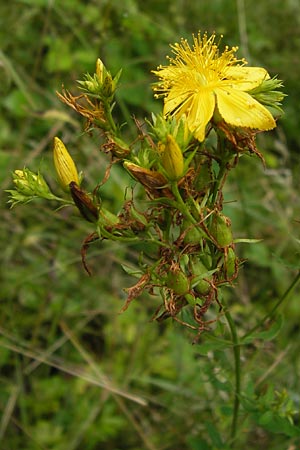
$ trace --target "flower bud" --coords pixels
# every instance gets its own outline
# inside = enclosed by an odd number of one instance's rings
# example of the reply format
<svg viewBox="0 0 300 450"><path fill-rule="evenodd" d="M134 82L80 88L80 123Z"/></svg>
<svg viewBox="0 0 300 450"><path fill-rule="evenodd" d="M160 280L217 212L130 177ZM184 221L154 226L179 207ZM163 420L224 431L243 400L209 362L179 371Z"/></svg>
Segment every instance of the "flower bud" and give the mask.
<svg viewBox="0 0 300 450"><path fill-rule="evenodd" d="M110 73L108 72L107 72L102 85L102 92L104 96L105 97L109 98L112 97L115 91L116 87L115 83Z"/></svg>
<svg viewBox="0 0 300 450"><path fill-rule="evenodd" d="M17 191L23 195L28 197L35 196L48 199L52 199L54 197L50 190L48 185L43 177L40 173L34 173L28 169L24 168L22 171L18 169L14 171L13 176L13 181L16 187Z"/></svg>
<svg viewBox="0 0 300 450"><path fill-rule="evenodd" d="M262 104L275 109L280 112L282 112L280 105L283 98L287 95L278 90L283 87L282 81L277 79L276 77L264 79L260 85L248 92L249 94Z"/></svg>
<svg viewBox="0 0 300 450"><path fill-rule="evenodd" d="M25 173L25 170L20 170L18 169L14 171L13 176L13 181L18 191L19 192L26 196L30 196L34 194L35 189L34 187L36 183L38 177L37 174L30 172Z"/></svg>
<svg viewBox="0 0 300 450"><path fill-rule="evenodd" d="M161 152L162 150L161 159L162 165L164 169L169 180L176 180L180 178L183 174L184 168L184 162L182 152L173 136L170 133L167 137L165 145L161 144Z"/></svg>
<svg viewBox="0 0 300 450"><path fill-rule="evenodd" d="M174 130L172 134L176 139L176 141L181 149L183 149L183 153L184 152L191 140L192 136L192 134L189 129L187 123L185 113L176 123L175 129Z"/></svg>
<svg viewBox="0 0 300 450"><path fill-rule="evenodd" d="M58 137L54 137L54 147L53 151L54 163L55 167L58 177L60 183L63 189L67 191L71 182L75 182L78 186L80 184L79 180L79 176L74 162L62 141Z"/></svg>
<svg viewBox="0 0 300 450"><path fill-rule="evenodd" d="M106 73L106 70L104 65L101 59L99 57L96 62L96 74L98 78L100 83L103 83L104 77Z"/></svg>
<svg viewBox="0 0 300 450"><path fill-rule="evenodd" d="M56 199L56 196L51 192L49 187L42 175L38 172L37 174L33 172L26 168L22 170L18 169L14 171L13 176L13 181L15 185L16 189L14 190L6 190L10 195L9 203L11 203L12 207L19 203L26 203L32 200L37 197L52 200Z"/></svg>

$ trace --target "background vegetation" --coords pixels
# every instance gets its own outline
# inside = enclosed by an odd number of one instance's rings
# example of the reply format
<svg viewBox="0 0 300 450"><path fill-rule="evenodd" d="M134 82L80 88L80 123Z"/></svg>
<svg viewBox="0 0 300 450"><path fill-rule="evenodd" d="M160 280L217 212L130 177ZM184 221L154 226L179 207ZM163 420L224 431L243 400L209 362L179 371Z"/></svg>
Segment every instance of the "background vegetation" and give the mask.
<svg viewBox="0 0 300 450"><path fill-rule="evenodd" d="M93 72L96 58L100 56L114 75L123 66L122 85L118 93L118 114L121 121L128 121L128 137L132 130L132 115L142 119L160 108L159 102L153 100L150 85L154 80L149 71L165 61L165 55L170 53L168 45L201 29L224 34L224 44L240 46L240 55L246 57L251 65L260 65L284 81L287 97L284 102L285 114L275 132L260 136L259 144L267 164L266 170L257 158L244 158L228 184L226 213L232 218L235 236L264 239L259 245L239 245L240 256L247 259L235 288L227 291L227 301L240 332L245 333L267 314L292 283L299 269L299 231L300 209L299 188L300 6L297 0L253 2L249 0L174 1L156 0L97 0L86 2L79 0L14 0L0 5L0 109L1 248L0 383L0 448L4 450L124 450L198 450L231 448L228 439L232 413L232 397L234 380L232 348L220 344L218 336L227 336L222 322L203 334L198 345L192 346L190 332L171 322L160 324L149 321L159 301L141 297L122 315L118 314L125 297L122 289L133 282L120 268L120 263L131 258L130 248L101 244L88 253L94 276L87 277L81 265L79 252L82 240L91 230L68 210L54 213L46 202L39 202L9 210L5 190L12 187L11 171L26 166L53 176L51 148L54 135L61 136L92 185L103 176L103 158L97 150L100 143L82 133L82 124L54 95L62 84L71 89L83 73ZM280 318L242 350L243 392L237 448L299 449L300 360L299 293L296 288L282 305ZM127 181L116 168L113 179L103 192L105 202L117 211Z"/></svg>

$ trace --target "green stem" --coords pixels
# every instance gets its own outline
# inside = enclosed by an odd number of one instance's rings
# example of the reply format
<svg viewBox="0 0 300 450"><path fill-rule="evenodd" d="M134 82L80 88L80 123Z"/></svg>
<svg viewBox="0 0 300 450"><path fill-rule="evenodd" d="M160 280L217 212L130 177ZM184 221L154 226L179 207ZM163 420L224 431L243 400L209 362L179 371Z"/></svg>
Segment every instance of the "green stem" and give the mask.
<svg viewBox="0 0 300 450"><path fill-rule="evenodd" d="M228 161L222 161L218 175L214 183L213 191L211 201L211 207L214 208L219 191L220 184L222 186L224 176L226 176L227 162Z"/></svg>
<svg viewBox="0 0 300 450"><path fill-rule="evenodd" d="M189 210L180 193L178 187L177 182L172 182L171 185L172 191L174 195L178 205L177 205L179 210L191 223L192 224L197 224L197 221L193 216Z"/></svg>
<svg viewBox="0 0 300 450"><path fill-rule="evenodd" d="M241 381L241 368L240 349L240 345L238 336L235 324L231 316L230 311L226 310L225 314L230 330L232 338L234 358L235 368L235 386L234 399L232 420L231 429L231 439L233 443L236 437L238 415L240 403Z"/></svg>
<svg viewBox="0 0 300 450"><path fill-rule="evenodd" d="M108 122L110 127L110 131L115 134L117 134L117 128L112 116L111 111L111 103L107 101L102 101L103 103L104 108L105 112L105 116Z"/></svg>
<svg viewBox="0 0 300 450"><path fill-rule="evenodd" d="M290 295L299 282L300 280L300 270L290 285L285 292L279 299L275 304L271 311L256 325L245 334L242 339L244 339L250 335L258 329L269 319L273 317L280 306Z"/></svg>

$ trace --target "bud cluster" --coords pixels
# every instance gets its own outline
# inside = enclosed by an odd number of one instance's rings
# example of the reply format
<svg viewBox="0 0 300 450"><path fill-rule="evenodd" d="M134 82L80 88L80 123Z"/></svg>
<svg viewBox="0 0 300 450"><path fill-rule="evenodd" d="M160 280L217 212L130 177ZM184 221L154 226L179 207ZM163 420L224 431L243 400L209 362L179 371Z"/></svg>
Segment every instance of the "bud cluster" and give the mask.
<svg viewBox="0 0 300 450"><path fill-rule="evenodd" d="M22 170L18 169L14 171L13 176L13 181L15 186L15 190L6 190L10 195L9 203L13 206L19 203L27 203L36 198L41 198L50 200L57 199L57 198L51 191L47 183L43 177L40 172L35 173L26 168Z"/></svg>

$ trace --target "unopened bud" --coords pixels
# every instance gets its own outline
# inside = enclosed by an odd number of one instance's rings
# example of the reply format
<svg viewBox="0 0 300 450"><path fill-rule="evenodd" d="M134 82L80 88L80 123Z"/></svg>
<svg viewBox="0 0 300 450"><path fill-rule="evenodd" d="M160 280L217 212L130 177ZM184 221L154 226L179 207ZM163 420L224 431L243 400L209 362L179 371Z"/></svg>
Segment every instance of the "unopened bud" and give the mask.
<svg viewBox="0 0 300 450"><path fill-rule="evenodd" d="M53 151L54 163L58 178L61 185L64 190L68 190L70 183L73 182L79 185L79 176L75 164L73 160L62 141L58 137L54 137L54 147Z"/></svg>
<svg viewBox="0 0 300 450"><path fill-rule="evenodd" d="M25 168L22 170L18 169L14 171L13 176L13 181L16 189L9 190L5 191L10 195L10 199L8 201L12 207L19 203L27 203L36 198L42 198L52 200L54 200L58 198L51 192L49 187L42 175L38 172L37 174L32 172L29 169Z"/></svg>
<svg viewBox="0 0 300 450"><path fill-rule="evenodd" d="M99 80L99 82L103 83L104 76L106 72L105 66L100 58L98 58L96 62L96 74Z"/></svg>
<svg viewBox="0 0 300 450"><path fill-rule="evenodd" d="M283 88L283 84L281 80L279 80L275 77L271 78L268 78L262 81L260 85L248 92L249 94L262 104L270 107L282 112L280 105L283 98L287 95L277 89Z"/></svg>
<svg viewBox="0 0 300 450"><path fill-rule="evenodd" d="M169 134L167 137L166 144L161 147L162 152L161 159L162 165L167 175L170 180L176 180L180 178L183 174L184 166L184 162L182 152L176 141L173 136Z"/></svg>
<svg viewBox="0 0 300 450"><path fill-rule="evenodd" d="M14 171L13 176L13 181L18 192L26 197L30 197L34 196L49 199L53 199L54 197L50 190L48 185L43 177L39 172L35 173L26 168L22 170L18 169Z"/></svg>

